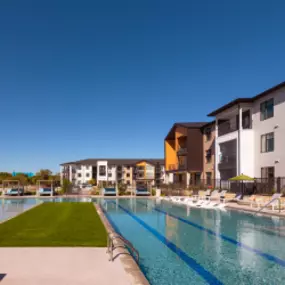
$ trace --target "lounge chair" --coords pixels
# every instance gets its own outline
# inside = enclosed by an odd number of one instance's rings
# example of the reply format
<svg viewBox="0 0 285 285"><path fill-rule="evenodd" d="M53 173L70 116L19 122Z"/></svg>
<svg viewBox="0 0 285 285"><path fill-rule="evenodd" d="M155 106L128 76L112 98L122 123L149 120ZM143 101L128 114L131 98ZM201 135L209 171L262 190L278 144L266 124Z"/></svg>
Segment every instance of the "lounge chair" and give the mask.
<svg viewBox="0 0 285 285"><path fill-rule="evenodd" d="M103 188L103 196L116 196L116 188Z"/></svg>
<svg viewBox="0 0 285 285"><path fill-rule="evenodd" d="M214 190L210 193L211 194L207 196L206 200L210 200L211 202L211 200L220 198L220 194L218 190Z"/></svg>
<svg viewBox="0 0 285 285"><path fill-rule="evenodd" d="M278 199L283 195L279 193L274 193L270 199L270 200L265 201L262 199L257 200L257 198L255 201L251 202L251 207L254 207L252 206L257 205L257 209L258 207L259 209L263 207L266 208L266 207L271 205L272 206L272 210L274 210L276 206L279 210L279 203ZM281 204L280 206L282 206Z"/></svg>
<svg viewBox="0 0 285 285"><path fill-rule="evenodd" d="M255 205L258 209L259 208L268 206L273 203L272 202L276 200L278 202L278 200L277 199L281 197L283 195L279 193L274 193L270 199L271 200L265 200L261 197L256 197L256 195L252 195L249 199L250 201L250 205L252 209Z"/></svg>
<svg viewBox="0 0 285 285"><path fill-rule="evenodd" d="M198 195L196 195L195 194L194 199L199 200L207 200L208 198L211 194L211 189L207 189L209 190L206 190L206 192L200 191L199 191ZM202 194L200 193L202 192Z"/></svg>
<svg viewBox="0 0 285 285"><path fill-rule="evenodd" d="M6 195L11 196L18 195L22 195L24 194L24 190L22 189L14 188L10 188L9 190L8 188L5 194Z"/></svg>
<svg viewBox="0 0 285 285"><path fill-rule="evenodd" d="M221 203L225 203L226 201L226 196L225 196L227 192L227 190L222 190L219 194L219 199Z"/></svg>
<svg viewBox="0 0 285 285"><path fill-rule="evenodd" d="M150 192L145 188L140 188L136 189L136 193L135 191L136 196L149 196L150 194Z"/></svg>
<svg viewBox="0 0 285 285"><path fill-rule="evenodd" d="M52 196L53 194L53 190L50 188L40 188L38 192L40 196L43 195L48 195Z"/></svg>

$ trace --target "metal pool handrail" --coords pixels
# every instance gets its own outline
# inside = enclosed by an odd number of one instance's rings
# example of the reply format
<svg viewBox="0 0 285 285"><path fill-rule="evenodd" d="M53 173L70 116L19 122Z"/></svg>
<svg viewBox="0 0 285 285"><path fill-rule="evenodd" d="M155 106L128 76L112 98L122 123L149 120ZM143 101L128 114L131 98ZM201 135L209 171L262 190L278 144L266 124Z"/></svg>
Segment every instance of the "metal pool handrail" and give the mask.
<svg viewBox="0 0 285 285"><path fill-rule="evenodd" d="M263 210L265 208L275 201L278 200L279 206L278 204L279 208L279 214L281 211L281 201L280 197L277 197L273 199L267 203L257 211L254 213L257 214Z"/></svg>
<svg viewBox="0 0 285 285"><path fill-rule="evenodd" d="M135 259L138 265L139 263L140 258L138 250L132 245L132 243L122 236L116 233L112 232L108 232L107 249L107 253L111 254L110 255L110 261L112 261L114 260L113 256L113 252L116 247L114 244L114 240L118 239L119 240L122 242L123 242L124 246L126 247L134 253L135 253Z"/></svg>

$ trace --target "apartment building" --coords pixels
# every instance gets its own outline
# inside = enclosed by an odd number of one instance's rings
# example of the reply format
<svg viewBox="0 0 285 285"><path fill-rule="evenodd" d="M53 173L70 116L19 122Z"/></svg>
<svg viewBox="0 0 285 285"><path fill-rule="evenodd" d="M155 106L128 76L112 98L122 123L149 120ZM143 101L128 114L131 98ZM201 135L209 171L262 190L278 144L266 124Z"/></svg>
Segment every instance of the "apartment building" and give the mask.
<svg viewBox="0 0 285 285"><path fill-rule="evenodd" d="M136 163L135 167L134 176L134 181L135 179L137 185L142 184L146 184L150 183L151 185L155 185L159 187L161 184L165 184L167 182L166 180L166 176L164 168L164 160L162 165L160 161L156 161L141 160Z"/></svg>
<svg viewBox="0 0 285 285"><path fill-rule="evenodd" d="M133 185L137 178L140 182L145 181L149 181L153 186L158 186L162 183L165 183L165 176L164 159L148 159L144 160L140 159L86 159L73 162L64 163L60 165L60 173L62 179L67 179L75 185L87 184L92 179L96 180L96 184L101 184L102 182L106 182L110 184L120 183L128 185ZM145 174L143 178L138 176L139 171L137 170L144 164ZM159 168L159 178L157 174Z"/></svg>
<svg viewBox="0 0 285 285"><path fill-rule="evenodd" d="M239 98L229 103L210 113L208 116L215 117L215 129L216 137L215 152L217 156L215 167L216 178L227 179L243 173L252 177L270 178L285 176L285 82L282 83L251 98Z"/></svg>
<svg viewBox="0 0 285 285"><path fill-rule="evenodd" d="M197 122L193 123L175 123L167 135L164 141L165 153L165 168L168 176L168 182L181 184L187 186L190 184L197 184L203 179L207 179L207 175L209 180L214 178L214 171L213 167L214 159L214 141L213 128L211 123L203 122Z"/></svg>
<svg viewBox="0 0 285 285"><path fill-rule="evenodd" d="M206 124L201 128L203 135L203 167L202 178L204 182L208 185L214 185L215 173L215 125L215 121L213 121Z"/></svg>

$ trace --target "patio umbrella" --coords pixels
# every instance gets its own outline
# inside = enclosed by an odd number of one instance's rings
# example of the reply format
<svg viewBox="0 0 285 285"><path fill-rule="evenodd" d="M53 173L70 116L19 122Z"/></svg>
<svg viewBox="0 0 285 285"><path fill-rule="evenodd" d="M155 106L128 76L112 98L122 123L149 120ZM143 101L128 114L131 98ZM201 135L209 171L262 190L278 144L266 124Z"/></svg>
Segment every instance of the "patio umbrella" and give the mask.
<svg viewBox="0 0 285 285"><path fill-rule="evenodd" d="M233 181L241 181L242 188L241 193L242 191L242 197L244 193L243 192L243 187L244 189L243 185L244 181L254 181L254 178L251 177L243 174L240 174L240 175L233 177L228 180Z"/></svg>

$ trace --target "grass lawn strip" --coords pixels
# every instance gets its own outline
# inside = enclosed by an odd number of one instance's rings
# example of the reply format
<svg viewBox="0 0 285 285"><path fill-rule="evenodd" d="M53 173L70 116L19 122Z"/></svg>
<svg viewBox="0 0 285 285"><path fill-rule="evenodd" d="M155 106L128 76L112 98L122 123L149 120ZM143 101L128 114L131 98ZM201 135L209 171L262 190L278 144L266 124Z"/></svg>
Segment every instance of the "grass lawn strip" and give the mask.
<svg viewBox="0 0 285 285"><path fill-rule="evenodd" d="M5 247L28 247L32 246L39 247L43 246L50 247L74 246L99 247L106 247L107 242L106 231L92 203L45 203L18 216L0 225L0 246Z"/></svg>

